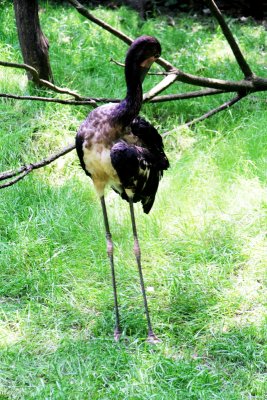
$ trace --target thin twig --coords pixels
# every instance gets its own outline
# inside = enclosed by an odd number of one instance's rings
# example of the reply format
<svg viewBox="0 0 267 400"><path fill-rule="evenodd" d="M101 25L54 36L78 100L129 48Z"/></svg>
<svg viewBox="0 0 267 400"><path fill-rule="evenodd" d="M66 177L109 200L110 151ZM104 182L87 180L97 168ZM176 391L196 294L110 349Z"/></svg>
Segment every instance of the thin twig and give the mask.
<svg viewBox="0 0 267 400"><path fill-rule="evenodd" d="M61 88L55 85L48 81L39 78L39 75L37 70L31 66L26 64L22 64L10 62L0 61L0 66L16 68L23 69L29 72L33 75L34 79L35 82L40 84L58 93L67 94L72 96L77 100L79 100L83 98L78 94L66 88Z"/></svg>
<svg viewBox="0 0 267 400"><path fill-rule="evenodd" d="M149 101L159 93L160 93L170 86L171 85L177 80L177 75L175 74L171 74L165 77L165 78L146 93L144 94L143 99L144 102L148 102Z"/></svg>
<svg viewBox="0 0 267 400"><path fill-rule="evenodd" d="M79 13L88 19L111 33L129 45L133 42L133 39L128 36L122 32L121 32L113 27L102 20L96 17L92 14L80 3L76 0L68 0L69 3L72 4Z"/></svg>
<svg viewBox="0 0 267 400"><path fill-rule="evenodd" d="M111 57L110 60L110 62L114 64L124 68L125 67L125 63L124 63L117 61Z"/></svg>
<svg viewBox="0 0 267 400"><path fill-rule="evenodd" d="M33 96L20 96L12 94L0 93L0 98L12 99L19 100L25 100L46 102L50 102L62 104L67 105L87 105L91 106L96 107L98 103L118 103L122 100L115 98L84 98L84 100L61 99L45 97ZM227 92L222 90L216 89L203 89L205 90L194 91L185 93L164 95L154 97L148 102L153 103L164 102L194 98L225 93Z"/></svg>
<svg viewBox="0 0 267 400"><path fill-rule="evenodd" d="M223 33L231 48L238 64L240 68L244 74L245 78L250 78L254 75L252 71L244 57L236 41L223 16L217 6L214 0L206 0L209 7L213 15L214 15L222 29Z"/></svg>
<svg viewBox="0 0 267 400"><path fill-rule="evenodd" d="M206 113L201 116L190 121L181 125L181 127L190 127L198 122L202 121L214 115L215 114L228 108L245 97L245 96L236 95L232 100L226 102L212 110ZM173 130L161 134L163 135L160 136L164 137L168 136Z"/></svg>
<svg viewBox="0 0 267 400"><path fill-rule="evenodd" d="M168 75L172 72L162 72L164 71L157 72L153 72L149 71L147 74L149 75L156 76ZM124 68L125 67L125 63L120 62L112 58L110 58L110 62L114 64Z"/></svg>
<svg viewBox="0 0 267 400"><path fill-rule="evenodd" d="M133 42L133 39L122 32L116 29L102 20L98 18L97 18L86 9L79 1L75 0L68 0L69 3L72 4L79 13L91 21L100 26L111 33L115 36L122 40L124 42L129 45ZM166 70L169 71L173 69L174 69L173 65L166 60L160 57L156 62L160 65Z"/></svg>
<svg viewBox="0 0 267 400"><path fill-rule="evenodd" d="M163 102L168 101L180 100L194 98L207 96L211 95L215 95L225 93L227 92L222 90L216 89L205 89L203 90L195 91L183 93L175 94L171 94L167 95L157 96L150 100L151 103Z"/></svg>
<svg viewBox="0 0 267 400"><path fill-rule="evenodd" d="M5 188L13 185L24 178L27 175L33 170L29 168L29 169L26 170L14 179L9 181L5 183L0 185L0 189L4 189Z"/></svg>
<svg viewBox="0 0 267 400"><path fill-rule="evenodd" d="M224 103L218 107L211 110L203 115L188 122L183 125L189 127L197 123L214 115L215 114L228 108L239 101L245 97L245 96L236 95L233 99Z"/></svg>
<svg viewBox="0 0 267 400"><path fill-rule="evenodd" d="M212 88L216 89L220 89L224 91L245 91L243 92L252 91L263 91L267 89L267 79L258 77L254 75L250 80L246 79L241 80L237 81L217 79L198 76L192 74L186 73L179 69L175 68L170 71L164 72L154 72L156 73L149 72L150 75L163 75L170 76L176 75L176 79L173 76L172 82L179 81L181 82L199 86ZM125 65L113 59L109 60L115 64L123 67ZM151 93L154 92L155 88L151 89ZM162 90L166 89L164 87ZM146 95L148 96L150 92ZM162 83L158 84L161 85ZM151 96L148 97L151 98Z"/></svg>
<svg viewBox="0 0 267 400"><path fill-rule="evenodd" d="M62 99L45 97L33 96L22 96L10 94L2 93L0 93L0 98L7 98L19 100L29 100L34 101L49 102L62 104L73 105L89 105L95 107L97 107L97 101L93 99L89 98L89 99L80 100ZM98 102L106 102L107 99L99 99Z"/></svg>
<svg viewBox="0 0 267 400"><path fill-rule="evenodd" d="M74 149L75 148L75 144L71 144L58 152L38 162L19 167L18 169L11 171L6 171L0 174L0 181L2 180L6 180L14 177L17 176L17 178L16 178L1 185L0 184L0 189L10 186L11 186L16 183L27 175L34 170L45 166L48 165L60 157L68 153Z"/></svg>

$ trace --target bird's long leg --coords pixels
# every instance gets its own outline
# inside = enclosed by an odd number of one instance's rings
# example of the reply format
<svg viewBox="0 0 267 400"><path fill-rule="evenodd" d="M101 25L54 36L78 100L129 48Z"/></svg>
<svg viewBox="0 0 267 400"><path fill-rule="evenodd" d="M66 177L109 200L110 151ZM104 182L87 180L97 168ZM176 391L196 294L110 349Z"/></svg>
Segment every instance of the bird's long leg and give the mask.
<svg viewBox="0 0 267 400"><path fill-rule="evenodd" d="M116 280L115 273L113 255L113 244L111 235L109 225L106 207L104 196L101 197L101 202L104 220L106 234L107 248L107 253L110 261L112 280L114 299L115 313L115 317L116 321L115 323L114 338L117 342L119 340L121 332L120 327L120 322L118 305L117 294Z"/></svg>
<svg viewBox="0 0 267 400"><path fill-rule="evenodd" d="M141 288L143 297L146 316L147 320L148 328L148 342L152 343L156 343L160 341L159 340L154 333L152 327L148 306L146 294L145 287L142 270L141 261L141 254L138 237L135 219L133 202L132 198L129 197L130 210L132 225L134 240L134 251L137 263L139 273L140 281Z"/></svg>

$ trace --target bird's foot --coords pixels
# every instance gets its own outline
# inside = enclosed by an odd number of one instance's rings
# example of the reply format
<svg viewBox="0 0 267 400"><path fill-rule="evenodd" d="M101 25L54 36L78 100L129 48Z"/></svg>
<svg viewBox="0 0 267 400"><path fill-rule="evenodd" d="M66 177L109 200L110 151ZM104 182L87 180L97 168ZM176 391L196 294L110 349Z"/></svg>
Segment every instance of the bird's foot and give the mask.
<svg viewBox="0 0 267 400"><path fill-rule="evenodd" d="M153 332L149 332L148 336L147 341L149 344L153 344L154 345L160 343L161 341Z"/></svg>
<svg viewBox="0 0 267 400"><path fill-rule="evenodd" d="M121 334L120 330L117 328L114 330L114 339L117 343L119 341Z"/></svg>

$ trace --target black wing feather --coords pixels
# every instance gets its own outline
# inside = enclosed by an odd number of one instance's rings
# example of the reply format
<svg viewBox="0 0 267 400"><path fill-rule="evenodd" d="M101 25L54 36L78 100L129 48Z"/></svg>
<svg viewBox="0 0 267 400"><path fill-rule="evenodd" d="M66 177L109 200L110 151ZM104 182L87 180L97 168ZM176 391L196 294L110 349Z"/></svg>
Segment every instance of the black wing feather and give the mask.
<svg viewBox="0 0 267 400"><path fill-rule="evenodd" d="M158 132L156 128L143 118L139 116L134 119L131 126L132 133L140 139L141 139L145 147L150 150L152 155L154 155L155 161L157 163L157 167L161 170L165 170L169 168L169 162L164 152L164 148L163 141L161 136Z"/></svg>
<svg viewBox="0 0 267 400"><path fill-rule="evenodd" d="M134 121L131 126L133 134L137 136L142 141L142 146L133 145L121 140L112 147L110 155L112 164L120 179L122 187L122 190L120 194L123 199L128 200L125 189L131 189L133 193L133 202L142 201L144 213L149 213L153 205L160 180L163 174L163 170L166 170L169 166L168 160L164 152L162 139L155 128L142 118L138 117Z"/></svg>

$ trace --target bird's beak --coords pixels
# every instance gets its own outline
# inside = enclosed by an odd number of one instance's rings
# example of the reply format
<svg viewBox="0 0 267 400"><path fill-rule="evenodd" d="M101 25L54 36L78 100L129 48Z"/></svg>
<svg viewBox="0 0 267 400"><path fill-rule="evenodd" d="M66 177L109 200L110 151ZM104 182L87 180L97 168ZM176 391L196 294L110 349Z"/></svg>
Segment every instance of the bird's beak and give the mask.
<svg viewBox="0 0 267 400"><path fill-rule="evenodd" d="M150 68L153 63L157 58L153 56L145 60L140 64L140 76L141 84L144 81L145 77L147 74Z"/></svg>
<svg viewBox="0 0 267 400"><path fill-rule="evenodd" d="M140 66L140 80L142 84L150 68Z"/></svg>
<svg viewBox="0 0 267 400"><path fill-rule="evenodd" d="M144 60L140 65L142 67L148 68L149 69L153 63L154 62L155 62L157 58L153 56L151 57L150 57Z"/></svg>

